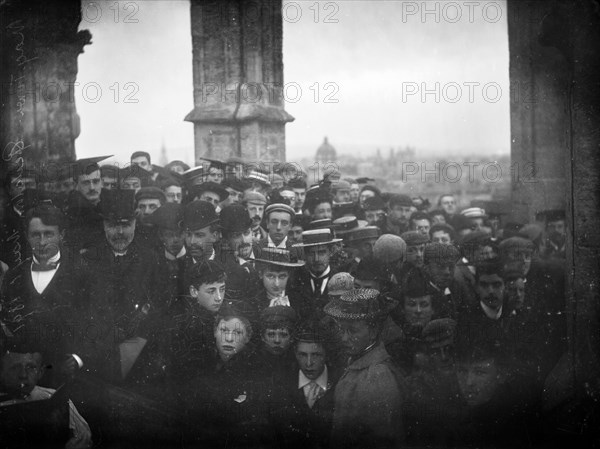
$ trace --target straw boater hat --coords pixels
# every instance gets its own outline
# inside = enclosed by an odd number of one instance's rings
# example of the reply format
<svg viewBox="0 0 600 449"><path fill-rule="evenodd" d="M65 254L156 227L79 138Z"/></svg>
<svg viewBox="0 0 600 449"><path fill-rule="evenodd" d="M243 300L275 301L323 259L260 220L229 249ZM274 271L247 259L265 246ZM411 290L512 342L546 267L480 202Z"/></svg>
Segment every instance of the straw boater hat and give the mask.
<svg viewBox="0 0 600 449"><path fill-rule="evenodd" d="M354 216L345 216L337 219L333 221L333 225L337 236L343 236L356 229L367 226L367 221L363 220L359 220Z"/></svg>
<svg viewBox="0 0 600 449"><path fill-rule="evenodd" d="M337 238L333 238L333 235L330 229L325 228L323 229L317 229L304 231L302 234L302 243L294 244L293 247L305 247L334 244L342 241L342 239Z"/></svg>
<svg viewBox="0 0 600 449"><path fill-rule="evenodd" d="M345 237L348 244L359 241L373 239L377 240L381 235L381 231L379 227L375 226L367 226L359 228L353 229L347 233Z"/></svg>
<svg viewBox="0 0 600 449"><path fill-rule="evenodd" d="M301 261L293 262L291 259L290 251L284 249L276 248L265 247L265 248L260 249L259 257L255 258L254 261L260 263L277 266L291 268L295 268L304 266L305 262Z"/></svg>
<svg viewBox="0 0 600 449"><path fill-rule="evenodd" d="M390 310L380 299L380 291L373 289L353 289L340 297L332 299L324 308L324 312L335 319L351 320L355 321L379 319L383 319Z"/></svg>

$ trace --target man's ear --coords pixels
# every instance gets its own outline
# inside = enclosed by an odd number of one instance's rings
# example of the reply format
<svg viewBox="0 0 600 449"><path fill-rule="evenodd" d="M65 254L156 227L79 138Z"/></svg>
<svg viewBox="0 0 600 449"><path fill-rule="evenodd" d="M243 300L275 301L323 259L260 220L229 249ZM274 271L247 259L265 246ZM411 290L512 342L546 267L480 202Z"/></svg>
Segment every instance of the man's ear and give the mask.
<svg viewBox="0 0 600 449"><path fill-rule="evenodd" d="M197 288L193 285L190 285L189 290L190 296L194 297L192 298L197 298L199 293Z"/></svg>

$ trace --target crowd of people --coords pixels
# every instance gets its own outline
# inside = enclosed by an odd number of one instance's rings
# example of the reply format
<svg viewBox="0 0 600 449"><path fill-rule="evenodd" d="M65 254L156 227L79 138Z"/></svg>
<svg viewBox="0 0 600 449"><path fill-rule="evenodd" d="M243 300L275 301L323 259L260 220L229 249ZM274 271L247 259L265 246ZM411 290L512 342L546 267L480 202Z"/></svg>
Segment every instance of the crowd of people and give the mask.
<svg viewBox="0 0 600 449"><path fill-rule="evenodd" d="M152 164L149 153L135 152L126 168L101 164L103 157L68 162L53 172L15 169L7 174L2 221L0 311L0 429L17 444L50 443L68 447L173 446L181 447L382 448L433 446L533 446L553 441L545 394L566 361L565 282L565 211L544 211L533 224L518 222L494 202L458 210L461 199L450 192L436 198L381 191L372 178L347 178L335 173L316 181L282 163L265 170L247 161L206 159L196 168L175 160L163 168Z"/></svg>

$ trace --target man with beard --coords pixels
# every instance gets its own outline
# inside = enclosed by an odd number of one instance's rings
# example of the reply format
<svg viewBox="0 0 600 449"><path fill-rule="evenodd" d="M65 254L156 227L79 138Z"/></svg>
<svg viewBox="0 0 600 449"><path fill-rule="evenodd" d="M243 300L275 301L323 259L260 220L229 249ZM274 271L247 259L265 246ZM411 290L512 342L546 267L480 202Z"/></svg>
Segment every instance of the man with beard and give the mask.
<svg viewBox="0 0 600 449"><path fill-rule="evenodd" d="M60 210L51 205L42 204L29 210L25 215L26 235L33 255L7 272L0 293L0 319L2 329L34 347L41 352L48 365L53 368L46 371L41 385L56 387L81 368L85 358L79 346L82 338L74 331L79 330L87 303L87 280L82 271L78 269L79 261L78 254L70 252L63 244L65 219Z"/></svg>
<svg viewBox="0 0 600 449"><path fill-rule="evenodd" d="M514 338L507 334L507 330L511 328L510 321L513 319L505 308L505 286L502 265L498 259L492 259L481 262L476 266L475 281L475 286L478 303L467 305L460 313L457 318L457 338L464 340L468 343L484 337L490 339L499 345L503 345L506 352L510 354L515 343Z"/></svg>
<svg viewBox="0 0 600 449"><path fill-rule="evenodd" d="M389 208L387 224L388 232L398 236L409 230L409 220L412 213L412 201L409 196L401 194L391 195L389 203Z"/></svg>
<svg viewBox="0 0 600 449"><path fill-rule="evenodd" d="M66 214L68 221L65 236L65 242L72 250L77 251L85 250L103 238L102 218L99 213L98 207L103 184L102 183L101 172L98 163L110 156L79 159L73 166L73 179L75 183L75 189L68 195L66 203Z"/></svg>
<svg viewBox="0 0 600 449"><path fill-rule="evenodd" d="M105 236L104 241L98 244L95 251L86 251L84 260L88 270L95 275L89 279L91 312L99 329L98 339L89 342L95 349L93 368L105 380L119 383L127 379L130 372L148 341L152 339L151 320L157 309L158 279L158 262L154 253L134 242L136 223L133 190L118 190L103 191L100 204Z"/></svg>
<svg viewBox="0 0 600 449"><path fill-rule="evenodd" d="M252 221L252 227L253 242L257 243L262 239L266 238L267 234L265 230L261 226L261 222L263 217L265 205L266 205L267 201L265 196L258 192L245 192L242 203L245 206Z"/></svg>

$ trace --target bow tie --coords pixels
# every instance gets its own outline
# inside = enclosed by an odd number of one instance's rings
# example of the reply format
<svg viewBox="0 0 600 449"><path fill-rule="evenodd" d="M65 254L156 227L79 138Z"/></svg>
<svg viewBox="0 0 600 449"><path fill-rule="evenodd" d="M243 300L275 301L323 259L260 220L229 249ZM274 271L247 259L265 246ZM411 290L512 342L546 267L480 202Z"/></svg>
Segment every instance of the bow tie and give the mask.
<svg viewBox="0 0 600 449"><path fill-rule="evenodd" d="M60 263L60 258L59 260L51 263L45 264L41 264L34 262L32 264L32 271L37 272L51 271L57 269L58 264Z"/></svg>

